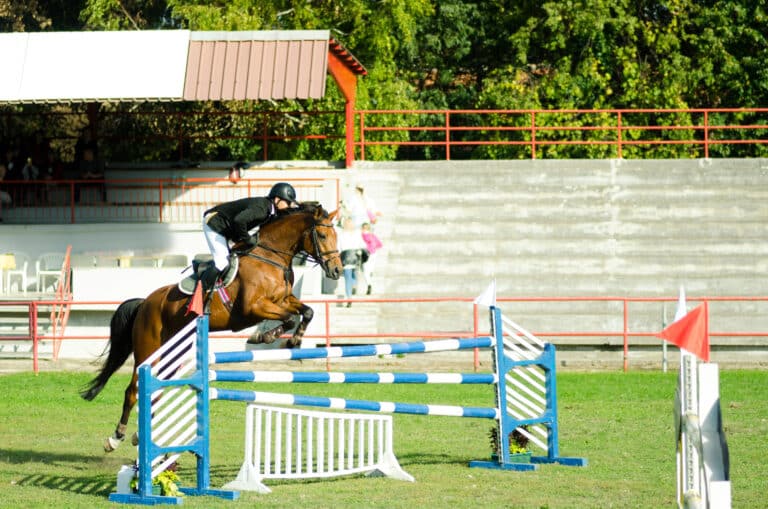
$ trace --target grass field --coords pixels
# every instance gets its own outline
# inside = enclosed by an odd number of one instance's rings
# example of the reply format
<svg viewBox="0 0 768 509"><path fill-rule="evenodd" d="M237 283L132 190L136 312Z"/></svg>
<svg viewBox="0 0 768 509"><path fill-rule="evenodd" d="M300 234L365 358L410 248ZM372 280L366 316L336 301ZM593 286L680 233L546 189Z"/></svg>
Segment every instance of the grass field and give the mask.
<svg viewBox="0 0 768 509"><path fill-rule="evenodd" d="M403 468L416 478L416 483L359 477L309 482L271 482L271 495L243 492L239 501L229 502L207 497L188 497L183 505L191 508L258 507L459 507L564 508L654 508L675 506L675 443L672 408L677 374L653 372L611 372L583 373L558 373L561 455L586 457L590 463L584 468L543 465L536 472L504 472L467 468L468 461L489 456L488 435L490 420L395 415L395 452ZM116 376L94 403L81 400L77 392L92 373L48 372L35 376L29 372L0 376L0 508L79 508L118 507L106 501L121 465L133 462L136 449L125 443L116 453L102 453L101 442L112 431L117 420L127 375ZM768 481L768 463L765 458L768 430L768 371L722 371L721 376L721 403L730 451L734 508L763 507ZM417 385L348 385L340 386L304 385L291 392L361 399L480 406L493 406L492 390L487 386ZM212 485L217 488L235 477L242 461L244 404L212 402ZM194 458L185 454L180 461L183 484L194 484ZM285 391L285 386L261 385L259 390ZM130 432L135 430L135 413Z"/></svg>

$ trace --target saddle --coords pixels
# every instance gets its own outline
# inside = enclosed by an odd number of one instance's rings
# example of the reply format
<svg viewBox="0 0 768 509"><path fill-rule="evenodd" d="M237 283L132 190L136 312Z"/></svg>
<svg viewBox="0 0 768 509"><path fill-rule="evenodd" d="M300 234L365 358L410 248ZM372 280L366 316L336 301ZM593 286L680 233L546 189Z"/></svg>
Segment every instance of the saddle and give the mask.
<svg viewBox="0 0 768 509"><path fill-rule="evenodd" d="M187 295L192 295L201 276L209 266L213 264L212 255L198 255L192 261L192 272L178 283L178 287L181 292ZM239 266L239 258L233 254L230 257L230 262L229 267L220 280L222 282L218 283L215 288L228 287L236 277Z"/></svg>

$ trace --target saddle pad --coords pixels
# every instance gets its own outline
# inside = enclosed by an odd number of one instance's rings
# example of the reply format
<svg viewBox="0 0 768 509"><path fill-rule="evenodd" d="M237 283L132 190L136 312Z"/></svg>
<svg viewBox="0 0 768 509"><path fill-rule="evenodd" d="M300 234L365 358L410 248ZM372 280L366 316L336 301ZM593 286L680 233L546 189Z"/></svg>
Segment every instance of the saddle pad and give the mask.
<svg viewBox="0 0 768 509"><path fill-rule="evenodd" d="M179 281L178 287L181 292L187 295L193 295L198 279L198 273L202 273L208 265L213 263L212 260L203 261L199 259L200 263L200 268ZM221 287L227 288L236 277L239 266L239 258L232 256L230 265L222 280Z"/></svg>

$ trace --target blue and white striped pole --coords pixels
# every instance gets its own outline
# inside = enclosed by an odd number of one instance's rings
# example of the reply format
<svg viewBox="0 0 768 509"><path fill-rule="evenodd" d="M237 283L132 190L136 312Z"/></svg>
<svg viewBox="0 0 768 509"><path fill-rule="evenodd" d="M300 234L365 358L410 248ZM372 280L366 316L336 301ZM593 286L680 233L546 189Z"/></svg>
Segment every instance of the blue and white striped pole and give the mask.
<svg viewBox="0 0 768 509"><path fill-rule="evenodd" d="M236 352L216 352L211 357L211 363L217 364L268 361L280 361L310 359L321 359L351 357L368 357L384 355L393 355L461 350L477 348L488 348L494 346L495 341L492 336L472 338L439 340L425 342L414 342L391 344L354 346L344 347L329 347L298 349L255 350Z"/></svg>
<svg viewBox="0 0 768 509"><path fill-rule="evenodd" d="M210 399L233 401L241 401L268 404L294 406L307 406L346 410L369 411L374 412L442 416L498 419L500 415L499 410L495 408L418 404L356 400L265 392L210 388Z"/></svg>
<svg viewBox="0 0 768 509"><path fill-rule="evenodd" d="M286 383L317 383L340 384L482 384L488 385L497 383L498 379L495 374L426 373L356 373L320 372L265 371L210 370L210 381L231 382Z"/></svg>

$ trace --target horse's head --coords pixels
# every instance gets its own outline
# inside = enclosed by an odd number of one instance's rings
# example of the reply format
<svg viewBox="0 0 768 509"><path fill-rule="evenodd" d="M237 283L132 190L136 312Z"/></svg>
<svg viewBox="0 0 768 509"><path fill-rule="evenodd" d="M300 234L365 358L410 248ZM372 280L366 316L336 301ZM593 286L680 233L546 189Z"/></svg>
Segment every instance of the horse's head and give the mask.
<svg viewBox="0 0 768 509"><path fill-rule="evenodd" d="M338 211L329 214L318 202L303 202L298 209L290 209L280 212L276 218L261 227L259 237L259 244L266 248L279 253L288 251L292 256L300 251L304 251L322 267L327 277L335 280L339 278L343 272L342 264L337 247L337 240L336 231L333 225L333 220Z"/></svg>
<svg viewBox="0 0 768 509"><path fill-rule="evenodd" d="M332 222L338 214L338 210L328 214L318 203L311 212L312 216L312 225L305 233L302 239L301 249L314 258L322 267L327 277L337 281L344 271L337 246L337 234Z"/></svg>

